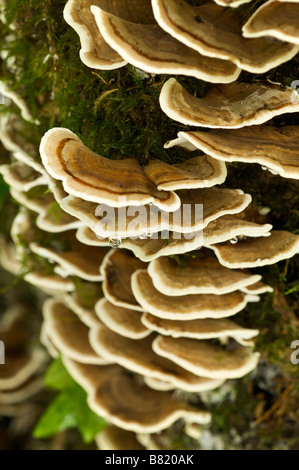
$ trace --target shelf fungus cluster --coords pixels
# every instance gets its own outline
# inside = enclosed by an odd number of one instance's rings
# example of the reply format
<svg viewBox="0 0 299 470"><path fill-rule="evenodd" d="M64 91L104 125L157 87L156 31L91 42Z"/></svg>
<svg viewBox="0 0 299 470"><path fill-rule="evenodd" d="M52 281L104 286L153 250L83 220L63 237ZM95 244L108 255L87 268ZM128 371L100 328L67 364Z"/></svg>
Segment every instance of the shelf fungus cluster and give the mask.
<svg viewBox="0 0 299 470"><path fill-rule="evenodd" d="M208 154L186 150L186 161L173 166L157 160L150 160L142 166L136 159L109 160L88 149L74 133L65 128L53 128L41 139L40 152L42 164L39 172L27 162L16 160L1 167L2 176L13 186L12 195L22 206L12 225L11 234L15 246L3 240L2 264L19 274L25 258L29 270L23 277L50 295L43 307L44 320L40 339L52 357L62 356L65 366L77 382L87 391L89 407L110 422L112 427L99 440L99 446L106 447L109 436L125 433L137 447L159 448L158 434L180 419L185 422L185 432L191 435L196 429L210 422L211 415L197 399L196 406L191 396L216 389L229 379L237 379L249 373L258 365L259 353L254 351L254 340L259 330L244 327L232 318L245 308L248 302L257 302L261 294L273 289L263 283L260 276L246 269L266 265L290 257L299 251L299 236L286 232L273 231L270 224L259 224L250 219L248 209L252 197L239 189L229 189L222 186L227 174L225 162ZM187 206L190 212L188 224L181 213ZM54 203L59 212L53 214L50 205ZM182 258L174 256L189 252L191 256Z"/></svg>
<svg viewBox="0 0 299 470"><path fill-rule="evenodd" d="M0 335L3 347L0 353L0 414L10 416L15 416L22 412L26 403L37 393L42 389L43 385L42 377L44 372L47 361L47 355L45 351L37 346L33 347L29 350L28 345L32 338L31 331L28 320L28 312L20 305L16 304L4 312L1 318L0 327Z"/></svg>
<svg viewBox="0 0 299 470"><path fill-rule="evenodd" d="M212 83L228 83L236 81L242 69L254 73L263 73L293 58L298 51L298 35L296 19L298 18L298 4L297 0L287 1L273 0L266 3L244 24L244 11L235 7L247 2L241 1L209 1L197 6L186 0L122 0L118 1L96 0L69 0L64 10L64 17L67 23L74 28L80 37L81 46L80 57L86 66L101 69L116 69L129 63L145 71L153 73L178 74L192 76ZM269 41L272 35L275 39Z"/></svg>
<svg viewBox="0 0 299 470"><path fill-rule="evenodd" d="M249 84L240 82L226 85L213 85L202 98L197 98L186 91L175 79L171 78L163 86L160 96L161 109L171 118L184 124L199 127L200 129L179 132L177 138L166 143L165 147L169 148L177 145L192 151L199 150L212 157L221 161L235 162L258 163L273 173L288 178L299 179L299 147L298 142L299 126L295 125L285 126L276 126L267 122L274 117L287 113L294 113L299 111L299 95L295 89L287 87L283 89L277 84Z"/></svg>
<svg viewBox="0 0 299 470"><path fill-rule="evenodd" d="M286 232L271 232L271 224L258 224L249 219L247 208L251 201L250 195L220 186L227 176L225 163L211 156L193 156L180 165L169 165L153 159L141 166L136 159L109 160L91 151L68 129L54 128L45 134L40 145L41 158L49 177L62 182L64 197L59 200L61 208L81 224L60 233L59 245L54 235L41 236L42 228L36 226L27 213L28 225L14 223L12 232L26 243L31 252L53 263L55 273L72 282L74 287L54 295L45 302L42 341L52 356L62 355L65 366L75 379L87 391L90 408L114 425L106 434L126 432L138 444L153 447L156 433L163 431L180 418L186 422L186 431L208 423L212 416L200 405L190 405L190 396L218 388L228 379L236 379L249 373L257 366L259 355L253 349L258 330L242 327L232 317L245 308L248 302L257 302L260 295L273 290L261 281L261 276L242 268L265 265L287 258L299 251L299 237ZM175 215L187 204L192 207L201 206L200 217L191 216L188 227ZM193 255L179 262L172 256L193 251ZM148 225L152 209L158 216L153 227ZM138 210L145 213L134 226L134 217ZM99 440L101 446L106 447L105 434ZM109 224L114 216L115 225ZM81 281L73 282L74 276Z"/></svg>

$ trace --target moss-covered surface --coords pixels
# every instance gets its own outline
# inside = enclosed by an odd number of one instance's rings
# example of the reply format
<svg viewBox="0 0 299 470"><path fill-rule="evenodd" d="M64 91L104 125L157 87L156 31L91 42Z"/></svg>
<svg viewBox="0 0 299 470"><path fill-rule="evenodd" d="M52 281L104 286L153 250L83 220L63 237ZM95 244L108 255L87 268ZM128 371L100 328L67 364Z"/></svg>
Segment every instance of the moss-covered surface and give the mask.
<svg viewBox="0 0 299 470"><path fill-rule="evenodd" d="M93 70L83 65L78 54L80 47L78 36L64 21L62 15L65 0L9 0L6 14L7 22L15 24L15 32L10 31L7 26L0 25L1 78L24 98L34 117L39 120L40 125L24 122L24 133L34 146L37 154L40 140L44 132L55 126L67 127L77 134L89 148L109 158L136 157L143 163L151 156L169 162L181 161L186 156L178 149L163 150L163 142L175 137L178 131L187 127L168 119L159 108L159 95L162 85L169 76L145 74L130 66L113 71ZM228 448L286 448L299 449L298 434L298 413L296 403L299 397L298 381L299 365L291 365L291 341L298 338L299 304L299 262L298 257L256 270L274 289L274 293L262 296L261 302L249 305L238 317L240 324L260 329L261 333L257 340L257 348L263 357L256 373L232 383L234 394L208 405L214 414L212 430L215 435L219 435ZM298 182L272 175L257 165L228 164L228 176L225 185L231 188L240 188L253 196L253 208L249 214L253 220L272 223L275 228L299 233ZM287 85L298 78L299 56L264 75L241 74L239 81L251 82L271 80ZM1 232L8 236L12 220L19 206L8 196L6 185L0 180L0 202L2 206L0 216ZM191 78L177 76L177 80L189 91L201 97L208 84ZM276 125L299 124L298 113L275 118ZM244 19L260 2L254 2L243 7ZM270 207L270 213L262 218L258 213L258 207ZM1 162L7 161L9 155L0 148ZM0 112L7 112L7 108L1 105ZM178 439L183 447L187 444Z"/></svg>

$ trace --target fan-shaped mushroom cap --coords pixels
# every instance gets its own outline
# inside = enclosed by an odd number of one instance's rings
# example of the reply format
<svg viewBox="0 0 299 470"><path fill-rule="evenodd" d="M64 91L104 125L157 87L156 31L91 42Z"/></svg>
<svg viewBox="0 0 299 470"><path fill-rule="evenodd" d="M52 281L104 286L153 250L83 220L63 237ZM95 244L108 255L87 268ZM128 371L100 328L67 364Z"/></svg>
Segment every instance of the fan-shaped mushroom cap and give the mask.
<svg viewBox="0 0 299 470"><path fill-rule="evenodd" d="M12 152L15 159L24 163L30 166L40 173L45 173L43 166L36 160L35 156L35 150L33 146L24 138L24 130L22 124L22 122L18 116L14 115L7 115L1 114L0 119L0 139L3 145L8 151Z"/></svg>
<svg viewBox="0 0 299 470"><path fill-rule="evenodd" d="M169 230L179 233L191 233L200 231L212 221L228 214L234 214L242 212L251 202L251 196L238 189L233 190L224 188L199 188L201 189L185 190L180 192L181 208L173 212L160 211L154 206L149 205L140 207L132 206L128 208L113 208L103 205L98 206L94 203L88 202L70 195L61 201L61 207L67 212L80 220L84 223L101 238L120 237L137 237L149 233L156 233L163 230Z"/></svg>
<svg viewBox="0 0 299 470"><path fill-rule="evenodd" d="M235 8L241 5L251 2L253 0L214 0L218 5L222 5L222 6Z"/></svg>
<svg viewBox="0 0 299 470"><path fill-rule="evenodd" d="M31 167L27 165L22 162L14 161L14 162L0 166L0 171L6 183L11 186L18 191L28 191L34 187L47 184L48 180L46 174L42 174L38 172Z"/></svg>
<svg viewBox="0 0 299 470"><path fill-rule="evenodd" d="M156 24L140 24L130 22L110 14L102 10L96 6L92 6L91 10L94 15L98 27L106 42L126 60L133 65L148 72L155 73L162 73L187 75L208 81L215 82L230 83L238 78L240 71L235 65L230 62L204 56L186 46L169 35Z"/></svg>
<svg viewBox="0 0 299 470"><path fill-rule="evenodd" d="M173 390L175 387L172 383L160 380L153 377L145 376L144 377L144 383L149 387L155 390L166 391Z"/></svg>
<svg viewBox="0 0 299 470"><path fill-rule="evenodd" d="M55 274L47 274L41 271L37 270L24 275L24 279L26 281L50 295L58 295L64 293L73 291L75 288L74 282L67 278L63 278L61 275Z"/></svg>
<svg viewBox="0 0 299 470"><path fill-rule="evenodd" d="M267 285L262 282L258 282L251 285L245 286L240 289L243 292L249 294L255 294L257 295L269 292L273 292L273 288L271 286Z"/></svg>
<svg viewBox="0 0 299 470"><path fill-rule="evenodd" d="M110 425L102 431L97 435L95 439L98 446L100 450L143 450L144 448L137 440L135 435L133 432L127 431L115 426Z"/></svg>
<svg viewBox="0 0 299 470"><path fill-rule="evenodd" d="M22 271L22 267L17 257L16 248L14 244L5 240L4 236L0 236L0 263L3 268L7 271L15 275L19 275Z"/></svg>
<svg viewBox="0 0 299 470"><path fill-rule="evenodd" d="M174 363L155 354L152 349L152 344L153 338L152 336L139 340L132 340L116 334L103 326L91 328L89 337L91 346L99 355L128 369L138 373L172 383L175 386L183 390L197 392L214 389L224 382L205 380L207 379L186 372L184 368L179 367Z"/></svg>
<svg viewBox="0 0 299 470"><path fill-rule="evenodd" d="M250 339L258 335L259 331L257 330L244 328L238 325L234 322L228 319L202 319L185 321L181 320L176 321L159 318L148 313L142 315L141 321L146 327L163 335L175 338L179 338L183 337L197 339L201 340L214 338L223 339L230 337L239 342L239 339L244 340Z"/></svg>
<svg viewBox="0 0 299 470"><path fill-rule="evenodd" d="M11 390L0 391L0 401L1 405L11 405L23 402L30 398L42 389L43 385L43 381L42 377L38 376L33 376L19 386Z"/></svg>
<svg viewBox="0 0 299 470"><path fill-rule="evenodd" d="M178 138L165 144L167 148L177 145L185 145L186 140L193 150L199 149L218 159L231 162L238 161L249 163L258 163L273 170L282 176L288 178L299 179L299 162L298 158L299 146L299 125L278 127L261 125L240 129L236 129L229 132L223 129L214 129L207 132L203 131L187 132L178 132Z"/></svg>
<svg viewBox="0 0 299 470"><path fill-rule="evenodd" d="M137 383L130 377L118 366L100 366L84 365L64 358L64 363L69 372L80 385L85 388L88 394L88 404L93 411L108 420L113 424L124 429L136 432L157 432L168 427L177 420L181 418L187 419L193 422L204 423L208 423L211 418L210 413L195 408L182 402L170 393L151 390L147 386Z"/></svg>
<svg viewBox="0 0 299 470"><path fill-rule="evenodd" d="M63 12L65 21L76 31L80 38L81 45L80 56L83 63L89 67L100 69L116 69L125 65L127 63L106 43L97 27L94 17L90 10L91 3L97 2L95 0L91 1L73 0L69 0L66 5Z"/></svg>
<svg viewBox="0 0 299 470"><path fill-rule="evenodd" d="M46 349L49 355L53 358L58 358L60 354L60 353L56 347L55 347L48 334L49 327L47 323L43 322L41 327L40 336L40 342Z"/></svg>
<svg viewBox="0 0 299 470"><path fill-rule="evenodd" d="M209 256L204 258L192 259L182 266L178 265L175 260L167 257L161 257L151 261L148 267L148 272L156 289L163 294L169 296L178 296L192 294L213 294L220 295L230 293L257 282L261 279L261 275L254 275L228 269L220 265L216 258Z"/></svg>
<svg viewBox="0 0 299 470"><path fill-rule="evenodd" d="M299 236L286 231L273 231L269 237L265 237L241 240L235 245L228 244L224 245L217 245L211 246L215 253L220 263L224 266L230 268L239 268L256 267L270 265L282 260L290 258L299 252Z"/></svg>
<svg viewBox="0 0 299 470"><path fill-rule="evenodd" d="M41 158L46 169L53 178L61 180L66 191L74 196L93 202L107 204L114 207L121 207L131 205L141 205L152 203L167 211L176 210L180 204L179 199L174 192L158 191L156 187L144 174L137 160L131 158L115 161L103 157L89 150L74 133L67 129L61 128L53 128L46 133L41 140L40 149Z"/></svg>
<svg viewBox="0 0 299 470"><path fill-rule="evenodd" d="M208 246L212 244L219 243L226 241L239 236L254 237L269 236L272 228L272 224L264 224L262 225L251 222L242 218L243 214L239 214L237 215L226 215L209 223L207 227L204 228L203 233L203 245Z"/></svg>
<svg viewBox="0 0 299 470"><path fill-rule="evenodd" d="M76 237L79 242L85 244L89 246L99 246L103 247L110 246L109 241L110 240L106 238L102 238L96 235L88 226L82 225L77 229L76 233Z"/></svg>
<svg viewBox="0 0 299 470"><path fill-rule="evenodd" d="M254 38L266 36L271 36L283 41L299 45L299 34L298 30L299 18L299 9L298 0L269 0L258 8L243 27L243 37Z"/></svg>
<svg viewBox="0 0 299 470"><path fill-rule="evenodd" d="M207 377L224 379L241 377L252 371L257 365L259 358L259 353L252 353L249 348L239 347L233 351L225 350L219 350L219 347L213 344L208 341L185 338L174 338L162 336L158 336L153 342L153 349L157 354L169 359L193 373Z"/></svg>
<svg viewBox="0 0 299 470"><path fill-rule="evenodd" d="M239 67L253 73L263 73L294 57L298 51L297 47L287 43L277 42L270 42L263 38L252 40L243 37L240 14L231 9L224 8L215 4L212 0L199 6L192 6L187 1L177 0L152 0L153 10L158 24L168 33L179 41L203 55L220 59L229 60Z"/></svg>
<svg viewBox="0 0 299 470"><path fill-rule="evenodd" d="M133 339L141 339L149 335L151 332L141 321L141 314L135 310L131 310L116 306L110 303L107 299L103 298L96 303L95 310L99 318L109 329L122 336Z"/></svg>
<svg viewBox="0 0 299 470"><path fill-rule="evenodd" d="M39 370L45 362L47 356L44 350L36 348L31 352L20 354L15 353L7 354L6 353L5 364L1 365L0 372L0 391L13 390L19 387Z"/></svg>
<svg viewBox="0 0 299 470"><path fill-rule="evenodd" d="M194 232L191 234L187 234L186 238L177 233L170 232L167 237L163 237L163 232L160 234L155 234L151 237L144 239L123 239L119 248L123 248L131 250L135 255L136 257L145 262L155 259L160 256L164 256L184 253L192 251L199 248L203 245L203 234L201 230L200 232Z"/></svg>
<svg viewBox="0 0 299 470"><path fill-rule="evenodd" d="M26 103L18 93L11 89L6 85L6 83L1 80L0 81L1 94L5 97L12 103L18 107L21 113L22 118L27 121L30 121L37 124L39 122L34 120L30 111L29 108ZM1 7L5 9L5 6L0 5L0 9Z"/></svg>
<svg viewBox="0 0 299 470"><path fill-rule="evenodd" d="M212 128L240 128L250 125L259 125L269 120L275 116L287 113L298 112L299 108L299 104L294 103L292 99L294 92L293 88L286 87L282 89L278 84L267 84L255 83L251 84L239 82L223 85L214 85L207 90L203 97L197 98L186 91L174 78L170 78L163 86L160 95L160 104L163 111L172 119L188 125Z"/></svg>
<svg viewBox="0 0 299 470"><path fill-rule="evenodd" d="M80 319L84 324L90 328L95 324L99 324L99 319L95 311L95 307L96 303L103 295L100 283L90 282L81 282L76 286L76 290L70 294L65 295L63 299L65 303Z"/></svg>
<svg viewBox="0 0 299 470"><path fill-rule="evenodd" d="M247 295L238 291L222 295L204 294L200 294L176 296L167 296L159 292L154 286L151 279L146 270L138 270L132 276L131 282L132 284L132 290L136 299L142 307L143 311L148 312L158 317L173 320L189 320L207 318L222 318L231 316L242 310L249 301L258 301L259 297Z"/></svg>
<svg viewBox="0 0 299 470"><path fill-rule="evenodd" d="M200 248L203 246L207 247L212 244L224 242L239 236L245 236L256 237L269 235L272 225L268 224L260 225L232 215L225 215L209 223L202 231L190 233L183 236L175 232L169 232L166 237L163 232L154 234L146 238L132 239L128 238L121 241L119 248L124 248L133 251L136 257L145 262L148 262L163 256L186 253ZM90 236L91 240L90 244L98 238L95 234ZM99 241L100 247L103 242Z"/></svg>
<svg viewBox="0 0 299 470"><path fill-rule="evenodd" d="M95 352L89 343L88 337L89 331L88 327L82 323L78 317L61 301L53 299L49 299L44 303L43 310L44 317L48 327L47 333L54 345L63 355L79 362L90 364L108 364L109 362L97 354Z"/></svg>
<svg viewBox="0 0 299 470"><path fill-rule="evenodd" d="M134 272L139 269L145 268L146 264L136 258L130 253L130 252L111 249L105 257L101 266L100 271L104 278L103 284L102 286L104 294L108 301L117 306L138 311L143 311L142 307L137 302L133 294L131 286L131 277Z"/></svg>
<svg viewBox="0 0 299 470"><path fill-rule="evenodd" d="M187 160L183 163L172 165L166 163L155 159L150 160L144 168L145 175L156 185L159 190L169 190L190 189L210 187L217 184L221 184L226 180L227 173L225 164L219 165L216 160L208 156L198 156Z"/></svg>
<svg viewBox="0 0 299 470"><path fill-rule="evenodd" d="M42 257L57 263L67 275L72 275L80 277L83 279L93 281L102 281L103 277L99 272L100 267L107 252L107 248L99 247L91 247L81 244L72 244L69 250L58 253L56 248L45 247L38 243L33 242L29 244L32 251Z"/></svg>
<svg viewBox="0 0 299 470"><path fill-rule="evenodd" d="M41 229L51 233L58 233L76 228L80 226L81 222L77 220L61 209L52 194L48 192L48 188L32 194L18 191L11 186L10 193L14 199L23 206L37 213L36 225Z"/></svg>

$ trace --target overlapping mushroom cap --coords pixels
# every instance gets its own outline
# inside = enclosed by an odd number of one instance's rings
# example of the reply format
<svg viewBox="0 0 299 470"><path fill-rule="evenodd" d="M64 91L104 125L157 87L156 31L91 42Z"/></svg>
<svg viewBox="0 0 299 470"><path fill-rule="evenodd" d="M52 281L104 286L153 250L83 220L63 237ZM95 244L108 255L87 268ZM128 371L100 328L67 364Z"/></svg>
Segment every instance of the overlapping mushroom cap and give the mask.
<svg viewBox="0 0 299 470"><path fill-rule="evenodd" d="M0 405L3 407L4 413L7 406L18 405L28 400L34 395L42 389L42 374L47 361L47 354L40 348L36 347L29 349L28 344L31 339L31 334L26 315L27 312L20 306L14 306L7 310L2 316L0 324L0 337L5 346L5 352L0 369Z"/></svg>
<svg viewBox="0 0 299 470"><path fill-rule="evenodd" d="M299 45L299 34L298 30L299 16L299 9L298 0L269 0L258 8L243 27L243 37L254 38L265 36L271 36L280 40Z"/></svg>
<svg viewBox="0 0 299 470"><path fill-rule="evenodd" d="M232 84L222 85L214 85L207 89L203 97L199 98L189 93L180 85L176 79L171 78L166 81L161 90L160 97L160 104L163 111L171 118L184 124L201 127L210 128L214 128L237 129L246 126L263 124L272 118L287 113L294 113L299 111L299 100L294 100L294 88L287 87L281 88L280 84L262 83L249 83L237 82Z"/></svg>
<svg viewBox="0 0 299 470"><path fill-rule="evenodd" d="M117 3L104 0L85 0L79 10L77 0L69 0L65 8L64 14L66 21L79 33L81 44L80 57L86 65L100 69L120 67L128 62L139 68L152 73L171 73L188 75L215 83L229 83L237 79L240 72L240 68L251 72L262 73L294 57L298 50L298 45L286 42L270 42L266 38L248 39L242 35L243 16L238 10L224 8L228 5L236 7L245 1L227 2L216 2L210 1L196 7L184 0L144 0L140 3L123 0Z"/></svg>

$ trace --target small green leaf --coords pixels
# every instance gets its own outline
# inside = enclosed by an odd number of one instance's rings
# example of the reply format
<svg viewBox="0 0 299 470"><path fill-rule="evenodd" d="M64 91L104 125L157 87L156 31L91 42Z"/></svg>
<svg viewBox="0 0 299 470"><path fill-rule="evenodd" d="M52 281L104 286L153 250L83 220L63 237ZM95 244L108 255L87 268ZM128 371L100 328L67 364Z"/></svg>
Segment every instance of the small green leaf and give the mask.
<svg viewBox="0 0 299 470"><path fill-rule="evenodd" d="M44 438L49 437L59 432L72 428L77 427L85 444L88 444L92 442L96 434L105 428L107 424L104 419L96 415L87 405L87 394L72 378L63 365L61 358L57 358L50 366L45 376L44 381L45 385L61 392L49 406L37 424L33 434L35 438Z"/></svg>
<svg viewBox="0 0 299 470"><path fill-rule="evenodd" d="M74 386L75 382L70 375L64 366L62 362L61 357L52 362L47 371L44 378L44 385L55 390L64 390L70 387Z"/></svg>
<svg viewBox="0 0 299 470"><path fill-rule="evenodd" d="M57 433L76 426L76 418L74 409L68 393L62 393L52 402L43 415L37 424L32 435L36 438L45 438L53 435Z"/></svg>

